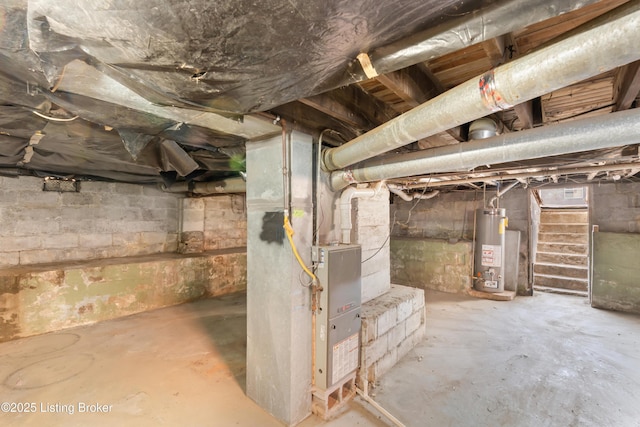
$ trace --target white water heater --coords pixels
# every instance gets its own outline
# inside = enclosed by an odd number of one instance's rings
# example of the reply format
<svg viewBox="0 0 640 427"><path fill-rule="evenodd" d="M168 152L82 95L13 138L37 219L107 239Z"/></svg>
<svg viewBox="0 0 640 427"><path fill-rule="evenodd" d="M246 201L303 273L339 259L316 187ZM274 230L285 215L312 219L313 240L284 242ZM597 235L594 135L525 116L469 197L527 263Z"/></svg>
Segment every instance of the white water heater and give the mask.
<svg viewBox="0 0 640 427"><path fill-rule="evenodd" d="M499 208L491 208L478 209L476 217L476 239L474 257L474 288L479 291L490 292L495 293L500 292L504 292L505 270L505 239L507 223L506 210Z"/></svg>

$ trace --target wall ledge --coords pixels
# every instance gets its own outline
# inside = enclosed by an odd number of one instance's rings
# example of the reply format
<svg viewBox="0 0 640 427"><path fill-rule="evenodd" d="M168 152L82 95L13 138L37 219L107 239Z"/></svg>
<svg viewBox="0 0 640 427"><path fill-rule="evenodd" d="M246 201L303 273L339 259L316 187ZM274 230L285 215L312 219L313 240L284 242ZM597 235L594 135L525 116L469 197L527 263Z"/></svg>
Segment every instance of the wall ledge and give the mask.
<svg viewBox="0 0 640 427"><path fill-rule="evenodd" d="M75 262L34 265L8 269L0 271L0 342L84 325L205 298L246 290L246 248L235 248L190 255L164 254Z"/></svg>
<svg viewBox="0 0 640 427"><path fill-rule="evenodd" d="M3 268L0 268L0 276L5 276L29 273L35 273L56 270L62 270L88 268L101 267L113 265L136 264L156 262L161 260L197 258L234 254L246 254L246 247L232 248L208 251L199 253L184 254L172 252L173 253L161 253L155 254L85 260L73 260L61 262L21 265Z"/></svg>

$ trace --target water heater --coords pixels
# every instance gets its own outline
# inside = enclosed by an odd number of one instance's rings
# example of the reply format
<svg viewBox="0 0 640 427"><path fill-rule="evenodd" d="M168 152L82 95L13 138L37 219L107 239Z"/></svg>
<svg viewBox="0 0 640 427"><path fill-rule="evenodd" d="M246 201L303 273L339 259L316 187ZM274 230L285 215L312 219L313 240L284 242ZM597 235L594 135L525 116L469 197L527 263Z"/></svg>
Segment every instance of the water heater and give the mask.
<svg viewBox="0 0 640 427"><path fill-rule="evenodd" d="M491 208L478 209L476 217L476 238L474 258L474 288L479 291L490 292L503 292L504 288L505 268L504 269L505 251L505 230L507 225L506 210L499 208Z"/></svg>

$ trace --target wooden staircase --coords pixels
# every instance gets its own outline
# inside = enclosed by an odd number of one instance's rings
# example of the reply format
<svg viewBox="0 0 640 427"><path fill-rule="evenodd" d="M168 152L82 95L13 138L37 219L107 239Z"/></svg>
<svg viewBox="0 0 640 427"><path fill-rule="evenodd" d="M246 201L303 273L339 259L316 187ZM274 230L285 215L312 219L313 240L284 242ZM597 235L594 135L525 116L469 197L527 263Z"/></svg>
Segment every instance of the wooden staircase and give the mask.
<svg viewBox="0 0 640 427"><path fill-rule="evenodd" d="M589 269L588 247L589 243L589 222L587 209L548 209L542 209L534 270L534 290L547 291L555 291L586 296L588 291Z"/></svg>

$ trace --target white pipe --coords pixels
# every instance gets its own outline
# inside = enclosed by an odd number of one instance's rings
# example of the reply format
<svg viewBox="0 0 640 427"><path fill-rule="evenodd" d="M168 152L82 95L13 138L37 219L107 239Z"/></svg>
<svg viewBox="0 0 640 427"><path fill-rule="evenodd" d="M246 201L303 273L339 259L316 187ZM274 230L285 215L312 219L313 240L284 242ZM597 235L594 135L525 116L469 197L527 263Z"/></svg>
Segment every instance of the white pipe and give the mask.
<svg viewBox="0 0 640 427"><path fill-rule="evenodd" d="M354 198L368 198L375 197L380 191L384 184L384 181L380 181L375 188L367 188L347 187L342 193L340 197L340 209L341 221L342 237L341 242L345 244L351 244L351 231L352 227L351 212L352 207L351 203Z"/></svg>
<svg viewBox="0 0 640 427"><path fill-rule="evenodd" d="M496 195L491 198L489 202L489 206L493 208L495 208L494 203L506 193L520 183L516 180L503 189L498 191L497 191Z"/></svg>
<svg viewBox="0 0 640 427"><path fill-rule="evenodd" d="M405 427L405 425L389 412L375 401L368 395L368 382L365 378L364 383L364 391L356 387L356 391L365 401L371 405L395 425L398 427Z"/></svg>
<svg viewBox="0 0 640 427"><path fill-rule="evenodd" d="M402 187L394 184L388 184L387 186L390 192L397 195L401 198L406 201L411 201L417 199L422 199L424 200L433 198L439 194L439 190L434 191L427 194L417 193L413 193L411 196L403 191Z"/></svg>
<svg viewBox="0 0 640 427"><path fill-rule="evenodd" d="M487 183L497 181L515 179L519 180L523 185L527 184L527 179L534 178L542 178L547 176L551 173L561 176L565 176L590 173L597 174L587 180L592 180L599 173L609 171L615 171L626 170L637 167L639 163L613 163L608 165L578 167L574 168L542 168L520 173L500 173L496 175L487 175L495 172L475 173L471 177L455 179L443 179L430 177L428 182L404 185L403 188L408 189L417 189L431 187L465 185L482 182Z"/></svg>

